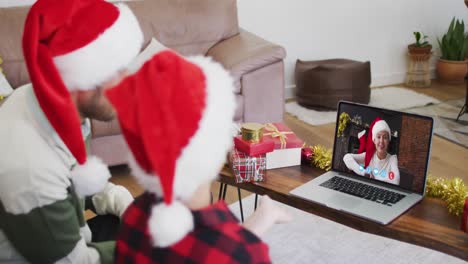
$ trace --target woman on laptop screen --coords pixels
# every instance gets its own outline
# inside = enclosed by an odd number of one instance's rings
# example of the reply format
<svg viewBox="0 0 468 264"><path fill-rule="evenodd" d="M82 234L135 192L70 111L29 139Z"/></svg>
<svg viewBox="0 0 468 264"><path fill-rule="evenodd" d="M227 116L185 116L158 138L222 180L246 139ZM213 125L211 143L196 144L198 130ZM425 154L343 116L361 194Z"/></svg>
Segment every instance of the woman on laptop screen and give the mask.
<svg viewBox="0 0 468 264"><path fill-rule="evenodd" d="M366 142L365 130L359 133L360 146L357 154L353 154L349 153L343 156L343 160L347 168L359 175L383 181L394 184L399 185L400 181L400 175L398 167L398 160L396 155L392 155L388 153L388 148L391 138L391 130L386 121L378 117L370 125Z"/></svg>

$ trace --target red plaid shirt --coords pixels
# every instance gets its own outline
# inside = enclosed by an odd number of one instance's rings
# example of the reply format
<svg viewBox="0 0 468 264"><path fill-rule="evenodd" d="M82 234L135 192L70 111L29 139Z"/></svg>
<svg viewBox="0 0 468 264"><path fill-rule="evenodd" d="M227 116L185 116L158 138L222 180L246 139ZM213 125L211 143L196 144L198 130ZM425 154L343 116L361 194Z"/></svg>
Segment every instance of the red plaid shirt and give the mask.
<svg viewBox="0 0 468 264"><path fill-rule="evenodd" d="M152 207L156 204L163 201L150 193L145 193L134 201L126 211L122 219L121 229L116 242L116 263L137 263L141 264L148 263L271 263L268 252L268 246L252 233L239 224L237 219L230 211L224 202L219 202L201 210L192 211L195 223L194 230L178 243L166 248L152 247L149 233L148 222Z"/></svg>

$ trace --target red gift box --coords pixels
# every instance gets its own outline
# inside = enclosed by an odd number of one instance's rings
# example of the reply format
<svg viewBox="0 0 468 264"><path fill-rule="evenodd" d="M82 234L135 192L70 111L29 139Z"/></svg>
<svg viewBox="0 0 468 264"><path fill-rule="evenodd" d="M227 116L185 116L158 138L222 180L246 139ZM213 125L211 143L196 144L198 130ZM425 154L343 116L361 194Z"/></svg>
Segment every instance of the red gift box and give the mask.
<svg viewBox="0 0 468 264"><path fill-rule="evenodd" d="M267 152L271 152L273 151L275 147L275 143L273 140L269 139L262 139L259 143L255 143L248 141L242 139L242 136L236 136L234 139L234 144L236 149L249 155L250 156L254 156L267 153Z"/></svg>
<svg viewBox="0 0 468 264"><path fill-rule="evenodd" d="M463 213L462 217L461 230L468 233L468 199L465 200L465 201Z"/></svg>
<svg viewBox="0 0 468 264"><path fill-rule="evenodd" d="M303 146L304 142L299 138L297 136L294 132L283 123L266 123L263 130L263 134L264 140L269 139L273 140L275 143L275 149L297 148L301 148Z"/></svg>
<svg viewBox="0 0 468 264"><path fill-rule="evenodd" d="M263 136L264 140L269 138L275 142L275 150L266 154L267 162L267 169L272 169L291 166L296 166L301 164L301 149L304 143L301 139L298 138L296 134L289 129L285 124L281 123L266 123L263 132Z"/></svg>
<svg viewBox="0 0 468 264"><path fill-rule="evenodd" d="M250 156L246 154L235 149L233 149L230 154L230 164L233 172L236 178L236 183L248 182L257 181L264 181L266 174L266 158L265 154L254 156Z"/></svg>

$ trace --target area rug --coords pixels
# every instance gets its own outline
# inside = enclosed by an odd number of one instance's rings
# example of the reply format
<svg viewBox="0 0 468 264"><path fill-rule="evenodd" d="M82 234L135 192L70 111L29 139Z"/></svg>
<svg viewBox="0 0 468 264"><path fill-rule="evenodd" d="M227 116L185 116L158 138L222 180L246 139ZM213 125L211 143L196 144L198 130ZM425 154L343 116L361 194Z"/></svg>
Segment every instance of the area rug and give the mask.
<svg viewBox="0 0 468 264"><path fill-rule="evenodd" d="M331 221L276 202L280 206L293 215L294 220L288 223L274 225L262 238L269 246L270 253L273 263L377 263L381 264L416 263L454 263L467 263L462 260L440 252L414 245L383 237L362 232ZM245 217L253 213L254 194L242 199ZM239 218L239 206L237 202L228 206Z"/></svg>
<svg viewBox="0 0 468 264"><path fill-rule="evenodd" d="M434 132L435 134L461 146L468 148L468 113L461 116L457 123L456 119L461 109L465 102L465 98L459 99L446 101L439 104L422 107L417 107L405 110L408 112L431 116L434 118Z"/></svg>
<svg viewBox="0 0 468 264"><path fill-rule="evenodd" d="M432 97L403 88L399 87L386 87L384 88L375 88L371 89L371 96L369 104L373 106L396 110L399 110L440 103L440 101ZM312 125L321 125L335 122L336 118L336 111L315 111L301 106L296 102L290 102L285 105L286 111L301 120Z"/></svg>

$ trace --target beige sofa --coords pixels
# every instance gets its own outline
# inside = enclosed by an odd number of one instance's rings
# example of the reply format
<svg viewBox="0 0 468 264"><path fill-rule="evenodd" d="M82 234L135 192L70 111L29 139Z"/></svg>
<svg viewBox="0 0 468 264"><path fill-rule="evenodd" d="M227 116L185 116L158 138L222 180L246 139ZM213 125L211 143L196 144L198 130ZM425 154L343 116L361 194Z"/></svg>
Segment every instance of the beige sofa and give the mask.
<svg viewBox="0 0 468 264"><path fill-rule="evenodd" d="M229 70L235 81L237 106L235 121L275 122L282 120L284 111L284 69L283 60L285 56L285 50L281 47L239 28L238 21L236 0L198 0L190 1L168 0L146 0L127 3L137 16L145 36L145 46L153 36L163 44L185 55L206 55L221 63L225 68ZM30 80L22 56L21 45L21 39L24 21L28 8L0 8L0 55L4 60L3 68L9 82L14 88L26 83ZM89 146L90 153L99 156L109 165L115 165L125 163L127 150L117 122L106 123L92 120L92 136Z"/></svg>

